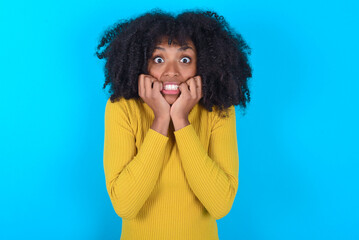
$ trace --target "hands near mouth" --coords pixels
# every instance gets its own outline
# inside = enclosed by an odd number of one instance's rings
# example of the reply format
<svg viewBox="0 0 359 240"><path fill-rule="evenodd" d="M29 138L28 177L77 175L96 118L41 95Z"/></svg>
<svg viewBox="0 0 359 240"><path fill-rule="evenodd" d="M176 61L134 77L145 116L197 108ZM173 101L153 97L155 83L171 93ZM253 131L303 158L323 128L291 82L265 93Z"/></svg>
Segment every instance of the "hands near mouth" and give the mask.
<svg viewBox="0 0 359 240"><path fill-rule="evenodd" d="M188 120L188 116L193 107L196 105L203 96L202 91L202 80L200 76L195 76L190 78L184 82L179 85L180 94L174 103L170 106L164 98L160 92L163 88L163 84L151 75L140 74L138 83L139 89L139 96L150 106L154 113L155 117L160 118L165 118L170 117L174 125L175 130L181 129L181 128L190 124Z"/></svg>

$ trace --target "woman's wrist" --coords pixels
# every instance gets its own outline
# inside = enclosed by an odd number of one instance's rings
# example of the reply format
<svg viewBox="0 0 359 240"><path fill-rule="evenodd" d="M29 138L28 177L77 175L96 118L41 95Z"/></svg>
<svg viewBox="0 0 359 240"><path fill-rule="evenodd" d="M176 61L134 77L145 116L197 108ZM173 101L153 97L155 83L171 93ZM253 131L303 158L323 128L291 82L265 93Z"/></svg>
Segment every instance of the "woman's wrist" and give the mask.
<svg viewBox="0 0 359 240"><path fill-rule="evenodd" d="M172 118L173 126L174 126L174 130L176 131L190 124L189 119L188 121L188 116L187 118L183 117L179 118Z"/></svg>
<svg viewBox="0 0 359 240"><path fill-rule="evenodd" d="M160 133L165 136L169 135L168 134L168 130L170 121L171 120L170 117L155 117L151 126L151 129L155 130L156 132Z"/></svg>

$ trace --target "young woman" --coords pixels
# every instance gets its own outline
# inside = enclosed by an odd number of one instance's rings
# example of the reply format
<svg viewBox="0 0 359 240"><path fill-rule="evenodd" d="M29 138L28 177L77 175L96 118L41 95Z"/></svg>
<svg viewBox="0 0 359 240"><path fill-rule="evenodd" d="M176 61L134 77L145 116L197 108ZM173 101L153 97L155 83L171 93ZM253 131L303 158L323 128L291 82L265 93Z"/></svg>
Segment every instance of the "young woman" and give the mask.
<svg viewBox="0 0 359 240"><path fill-rule="evenodd" d="M133 19L121 21L105 32L97 48L97 56L101 59L106 58L104 88L109 84L111 96L107 101L105 112L104 168L107 191L115 211L122 219L122 227L121 240L154 239L195 239L218 239L216 219L223 218L230 211L238 189L238 170L239 166L236 133L235 104L245 108L250 99L247 81L253 74L247 56L251 50L241 36L230 28L224 19L213 12L195 11L187 11L175 16L157 9ZM104 51L98 51L105 46Z"/></svg>

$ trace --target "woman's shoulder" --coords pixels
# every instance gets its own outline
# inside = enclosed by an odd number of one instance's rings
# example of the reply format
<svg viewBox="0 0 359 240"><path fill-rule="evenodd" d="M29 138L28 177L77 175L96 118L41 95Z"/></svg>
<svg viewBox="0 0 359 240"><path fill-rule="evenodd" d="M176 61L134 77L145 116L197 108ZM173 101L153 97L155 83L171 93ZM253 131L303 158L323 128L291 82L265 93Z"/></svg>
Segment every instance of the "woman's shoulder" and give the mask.
<svg viewBox="0 0 359 240"><path fill-rule="evenodd" d="M212 112L209 112L210 115L213 120L217 120L235 116L235 106L233 105L230 106L221 110L220 109L219 107L214 105L212 108Z"/></svg>
<svg viewBox="0 0 359 240"><path fill-rule="evenodd" d="M113 100L112 101L109 97L106 103L106 111L120 111L128 113L139 107L140 103L141 104L139 100L131 98L132 99L127 99L123 97L120 97Z"/></svg>
<svg viewBox="0 0 359 240"><path fill-rule="evenodd" d="M123 97L119 97L113 100L111 100L111 96L110 99L109 97L106 103L106 107L107 105L123 107L126 106L136 105L140 104L140 101L136 99L132 98L131 99L127 99Z"/></svg>

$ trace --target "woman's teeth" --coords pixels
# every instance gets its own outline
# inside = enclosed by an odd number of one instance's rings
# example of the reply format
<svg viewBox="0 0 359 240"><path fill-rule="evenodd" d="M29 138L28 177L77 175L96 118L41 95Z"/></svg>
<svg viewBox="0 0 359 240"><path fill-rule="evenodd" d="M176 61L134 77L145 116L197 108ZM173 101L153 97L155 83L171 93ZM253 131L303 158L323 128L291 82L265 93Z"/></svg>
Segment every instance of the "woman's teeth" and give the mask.
<svg viewBox="0 0 359 240"><path fill-rule="evenodd" d="M164 88L166 90L177 90L178 89L178 85L165 85Z"/></svg>

